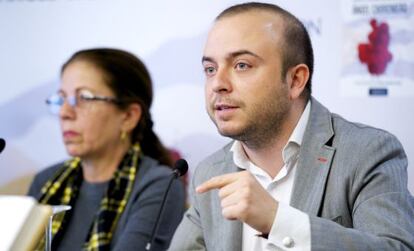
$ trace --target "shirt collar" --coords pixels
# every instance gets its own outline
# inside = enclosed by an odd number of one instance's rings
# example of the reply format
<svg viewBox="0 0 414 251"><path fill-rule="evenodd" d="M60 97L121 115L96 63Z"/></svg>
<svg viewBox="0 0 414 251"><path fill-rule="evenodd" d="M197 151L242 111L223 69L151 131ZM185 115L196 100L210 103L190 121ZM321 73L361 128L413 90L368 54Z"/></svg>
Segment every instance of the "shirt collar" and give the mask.
<svg viewBox="0 0 414 251"><path fill-rule="evenodd" d="M311 106L311 102L309 100L298 122L289 138L287 143L284 147L282 153L283 159L285 164L293 158L298 155L300 146L301 146L304 135L309 118ZM235 140L230 150L233 152L233 160L236 165L242 169L251 170L251 168L255 166L248 158L240 142L240 141Z"/></svg>

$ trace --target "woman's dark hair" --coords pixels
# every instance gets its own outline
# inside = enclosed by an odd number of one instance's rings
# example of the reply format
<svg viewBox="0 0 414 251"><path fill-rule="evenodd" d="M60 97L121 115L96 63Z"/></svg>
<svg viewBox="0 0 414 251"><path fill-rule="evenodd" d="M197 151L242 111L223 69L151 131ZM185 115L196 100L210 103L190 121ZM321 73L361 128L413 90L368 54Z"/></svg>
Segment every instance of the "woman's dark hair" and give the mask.
<svg viewBox="0 0 414 251"><path fill-rule="evenodd" d="M68 65L76 61L85 61L94 65L104 73L104 78L108 86L114 93L117 99L121 101L118 105L120 109L126 109L130 103L137 103L141 106L142 112L141 118L138 124L133 130L131 138L131 142L139 142L143 153L151 157L156 159L161 163L172 167L172 158L168 151L163 145L153 130L153 123L151 118L150 109L153 97L153 93L152 82L148 71L144 64L140 59L128 52L119 49L103 48L82 50L77 52L62 66L61 74Z"/></svg>

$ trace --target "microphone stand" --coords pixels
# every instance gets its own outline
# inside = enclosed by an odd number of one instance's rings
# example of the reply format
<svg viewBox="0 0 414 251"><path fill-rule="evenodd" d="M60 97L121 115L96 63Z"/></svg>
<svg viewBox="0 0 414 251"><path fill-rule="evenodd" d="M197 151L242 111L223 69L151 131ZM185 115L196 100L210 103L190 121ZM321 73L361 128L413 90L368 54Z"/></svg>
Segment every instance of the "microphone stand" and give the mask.
<svg viewBox="0 0 414 251"><path fill-rule="evenodd" d="M155 234L159 226L160 217L163 211L166 200L170 187L172 183L179 175L179 173L174 170L174 172L173 172L168 185L164 194L164 196L162 200L162 203L159 209L155 224L152 230L151 237L149 241L147 243L145 248L147 251L150 250L154 240L155 236Z"/></svg>

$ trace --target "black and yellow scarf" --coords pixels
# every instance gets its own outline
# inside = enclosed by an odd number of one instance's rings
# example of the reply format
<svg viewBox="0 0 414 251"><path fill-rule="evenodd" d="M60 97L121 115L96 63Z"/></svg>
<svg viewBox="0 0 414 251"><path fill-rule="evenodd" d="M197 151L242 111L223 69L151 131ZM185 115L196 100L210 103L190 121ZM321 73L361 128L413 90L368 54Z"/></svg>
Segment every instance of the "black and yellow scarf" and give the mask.
<svg viewBox="0 0 414 251"><path fill-rule="evenodd" d="M99 211L95 217L87 237L83 246L83 250L96 251L109 250L110 244L118 221L128 201L135 179L141 153L139 145L136 144L131 147L109 182L107 190L101 201ZM64 163L62 167L55 175L52 179L48 180L41 190L40 203L54 205L69 205L73 206L76 200L83 178L80 160L79 158L74 158ZM60 238L72 214L70 210L58 214L54 216L52 224L52 231L54 241ZM43 237L35 250L44 250L45 240Z"/></svg>

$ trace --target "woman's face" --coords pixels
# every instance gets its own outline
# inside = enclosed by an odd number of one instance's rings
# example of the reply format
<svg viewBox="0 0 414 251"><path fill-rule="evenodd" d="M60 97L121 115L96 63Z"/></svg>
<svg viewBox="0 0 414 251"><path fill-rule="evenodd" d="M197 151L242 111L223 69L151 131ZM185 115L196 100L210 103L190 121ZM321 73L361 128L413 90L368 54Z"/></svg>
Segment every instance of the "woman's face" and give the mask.
<svg viewBox="0 0 414 251"><path fill-rule="evenodd" d="M84 158L94 158L113 152L114 148L122 144L120 137L123 128L122 128L126 114L117 107L113 102L101 100L88 100L80 97L88 97L97 96L114 98L115 96L111 90L105 83L104 75L102 71L91 63L84 61L74 61L68 65L62 73L59 94L65 98L76 96L76 105L71 106L66 99L59 112L59 116L63 139L66 149L69 155Z"/></svg>

